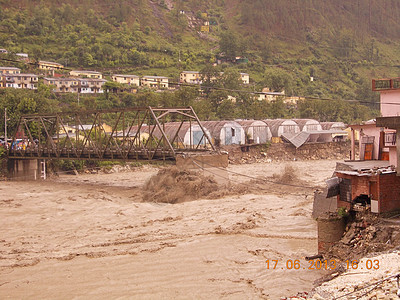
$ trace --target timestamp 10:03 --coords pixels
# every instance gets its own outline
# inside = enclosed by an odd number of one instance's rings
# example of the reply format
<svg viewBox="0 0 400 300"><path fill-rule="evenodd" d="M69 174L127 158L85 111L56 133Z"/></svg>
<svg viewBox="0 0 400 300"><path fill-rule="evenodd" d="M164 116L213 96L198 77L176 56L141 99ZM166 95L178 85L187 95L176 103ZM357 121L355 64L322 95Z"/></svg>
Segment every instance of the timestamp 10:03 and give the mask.
<svg viewBox="0 0 400 300"><path fill-rule="evenodd" d="M276 269L297 270L335 270L339 266L340 262L334 259L328 260L319 260L321 259L307 261L308 265L303 265L301 261L297 259L295 260L290 259L286 260L271 260L267 259L266 262L266 268L272 270ZM348 269L353 269L378 270L380 267L380 261L376 259L369 259L365 260L346 260L343 262L345 267Z"/></svg>

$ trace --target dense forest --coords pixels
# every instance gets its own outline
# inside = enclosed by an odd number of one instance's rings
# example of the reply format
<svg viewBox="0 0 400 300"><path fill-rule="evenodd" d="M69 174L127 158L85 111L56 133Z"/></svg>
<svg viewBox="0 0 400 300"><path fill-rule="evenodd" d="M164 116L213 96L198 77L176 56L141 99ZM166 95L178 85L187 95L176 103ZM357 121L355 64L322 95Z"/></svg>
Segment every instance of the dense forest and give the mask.
<svg viewBox="0 0 400 300"><path fill-rule="evenodd" d="M181 71L192 70L225 74L201 93L195 88L186 87L174 92L156 93L145 90L136 94L108 92L98 97L86 96L79 103L81 109L119 107L138 105L193 105L202 119L289 117L311 117L326 121L356 122L375 116L379 96L371 91L371 78L398 76L400 43L400 25L397 21L400 15L400 2L392 0L339 0L335 1L313 0L209 0L205 1L185 0L89 0L85 1L15 0L0 0L0 47L8 50L11 54L2 56L1 65L21 67L23 71L35 72L34 65L16 62L12 53L27 52L32 60L56 61L66 66L66 72L74 67L102 71L106 76L115 73L168 76L173 83L177 82ZM14 103L9 113L77 109L76 95L56 96L42 85L38 92L22 91L0 91L1 109ZM287 95L302 96L320 100L305 100L296 107L288 106L281 101L270 103L255 101L251 94L265 87L285 91ZM235 77L240 72L250 73L251 85L245 88ZM199 25L210 23L208 31L200 32ZM237 63L235 57L246 57L249 62ZM218 56L225 58L221 64L213 66ZM347 101L356 99L367 106ZM236 103L228 99L228 95L235 97Z"/></svg>

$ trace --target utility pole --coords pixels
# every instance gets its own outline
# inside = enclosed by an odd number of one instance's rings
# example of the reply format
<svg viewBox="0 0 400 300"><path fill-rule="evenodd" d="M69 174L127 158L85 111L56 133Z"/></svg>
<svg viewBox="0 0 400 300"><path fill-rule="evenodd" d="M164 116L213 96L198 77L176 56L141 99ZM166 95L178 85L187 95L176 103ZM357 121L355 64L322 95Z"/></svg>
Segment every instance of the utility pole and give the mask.
<svg viewBox="0 0 400 300"><path fill-rule="evenodd" d="M7 131L7 108L5 108L4 113L4 125L5 123L4 127L5 125L4 130L5 134L4 136L6 149L8 150Z"/></svg>

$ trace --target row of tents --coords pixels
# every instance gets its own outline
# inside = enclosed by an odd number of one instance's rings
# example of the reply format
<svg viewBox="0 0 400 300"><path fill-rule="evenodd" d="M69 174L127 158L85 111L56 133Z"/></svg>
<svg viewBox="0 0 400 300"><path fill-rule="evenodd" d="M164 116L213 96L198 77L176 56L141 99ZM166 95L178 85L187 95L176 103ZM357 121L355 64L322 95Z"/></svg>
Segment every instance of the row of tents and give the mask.
<svg viewBox="0 0 400 300"><path fill-rule="evenodd" d="M165 123L163 129L168 138L174 140L180 145L184 147L196 145L205 145L211 141L218 146L237 144L241 145L250 144L260 144L272 141L283 141L292 143L297 148L307 142L331 142L337 139L345 139L348 133L345 131L346 125L341 122L319 122L313 119L268 119L266 120L246 120L224 121L202 121L200 126L195 123L181 123L177 122ZM157 130L153 133L158 136ZM204 137L206 133L208 138Z"/></svg>

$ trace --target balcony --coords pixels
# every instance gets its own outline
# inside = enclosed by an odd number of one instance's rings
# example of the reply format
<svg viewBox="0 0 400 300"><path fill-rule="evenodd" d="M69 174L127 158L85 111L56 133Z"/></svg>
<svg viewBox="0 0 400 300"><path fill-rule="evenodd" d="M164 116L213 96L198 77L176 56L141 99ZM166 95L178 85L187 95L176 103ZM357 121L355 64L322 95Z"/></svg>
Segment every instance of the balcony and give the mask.
<svg viewBox="0 0 400 300"><path fill-rule="evenodd" d="M395 146L396 144L396 133L391 133L385 132L385 139L384 144L385 142L384 146L386 147Z"/></svg>
<svg viewBox="0 0 400 300"><path fill-rule="evenodd" d="M400 78L394 78L390 79L373 79L372 82L372 90L375 91L393 90L400 89Z"/></svg>

